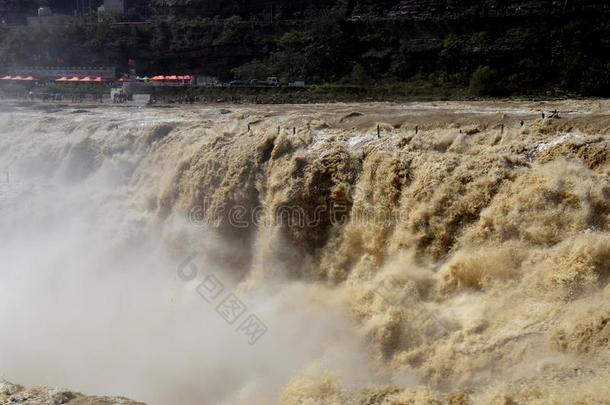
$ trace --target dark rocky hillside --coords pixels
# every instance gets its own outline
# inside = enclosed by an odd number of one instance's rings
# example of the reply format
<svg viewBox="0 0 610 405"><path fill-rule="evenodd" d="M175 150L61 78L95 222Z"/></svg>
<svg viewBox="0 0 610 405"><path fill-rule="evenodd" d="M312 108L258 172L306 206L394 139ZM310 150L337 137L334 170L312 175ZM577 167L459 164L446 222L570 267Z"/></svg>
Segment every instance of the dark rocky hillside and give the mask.
<svg viewBox="0 0 610 405"><path fill-rule="evenodd" d="M150 0L127 0L127 7L149 7L151 12L163 15L170 15L182 17L219 17L224 18L236 15L247 17L293 19L298 18L308 18L333 9L342 10L346 17L360 18L369 16L386 17L398 16L422 18L459 17L467 15L488 16L561 15L580 12L606 12L610 10L610 4L603 0L524 0L520 1L502 0L303 0L299 1L289 0ZM12 15L34 12L38 4L48 4L57 11L72 14L76 0L0 0L0 12ZM103 0L84 0L84 4L91 4L94 9L101 4Z"/></svg>
<svg viewBox="0 0 610 405"><path fill-rule="evenodd" d="M83 19L64 26L0 28L0 65L9 66L26 64L113 65L126 70L127 59L137 59L139 73L150 74L178 72L216 76L226 80L238 79L247 80L276 76L286 82L304 79L307 83L364 86L400 84L408 92L415 88L420 95L456 88L473 95L560 94L571 92L586 95L610 95L610 4L603 0L540 0L536 1L482 0L276 0L130 0L130 4L146 9L147 24L135 26L121 25L109 20ZM0 7L8 17L33 13L39 3L35 0L0 0ZM74 0L45 0L58 12L70 13Z"/></svg>
<svg viewBox="0 0 610 405"><path fill-rule="evenodd" d="M351 0L347 1L333 0L274 1L264 0L236 0L230 1L198 0L152 0L151 5L157 12L178 15L188 15L194 13L210 17L216 16L243 15L274 13L277 17L288 18L300 18L324 10L335 8L345 10L346 14L353 17L374 16L390 17L395 16L424 17L455 17L467 15L490 16L512 16L558 14L563 14L584 11L606 11L610 9L607 0L549 0L527 1L493 0Z"/></svg>
<svg viewBox="0 0 610 405"><path fill-rule="evenodd" d="M605 11L610 10L608 3L602 0L586 0L582 1L568 0L511 1L507 0L358 0L353 2L350 12L355 15L399 16L422 17L430 17L449 16L456 17L468 15L474 15L483 17L506 16L544 15L555 15L586 11Z"/></svg>

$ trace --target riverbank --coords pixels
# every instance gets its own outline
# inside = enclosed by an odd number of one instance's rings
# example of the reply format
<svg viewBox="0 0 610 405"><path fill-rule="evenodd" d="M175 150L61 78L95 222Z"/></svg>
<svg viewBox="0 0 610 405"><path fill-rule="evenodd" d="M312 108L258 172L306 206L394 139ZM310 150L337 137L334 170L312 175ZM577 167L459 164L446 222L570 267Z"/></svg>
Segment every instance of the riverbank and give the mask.
<svg viewBox="0 0 610 405"><path fill-rule="evenodd" d="M134 401L121 397L112 397L88 396L80 393L62 389L43 387L36 387L28 388L0 379L0 405L34 404L47 405L55 405L59 404L66 405L144 405L143 403Z"/></svg>
<svg viewBox="0 0 610 405"><path fill-rule="evenodd" d="M452 101L462 101L507 99L475 96L467 87L424 80L413 80L405 82L391 82L362 85L354 85L331 83L301 87L278 86L187 86L183 87L139 86L131 91L127 90L127 94L147 94L158 104L224 103L241 104L310 104L343 102L348 103L373 102L399 102ZM53 83L35 86L23 84L16 86L12 83L4 86L0 83L0 97L17 101L39 101L48 102L57 101L75 103L91 102L100 103L113 103L110 97L111 87L100 85L59 84ZM514 95L511 99L526 100L579 98L579 95L557 91L540 91Z"/></svg>

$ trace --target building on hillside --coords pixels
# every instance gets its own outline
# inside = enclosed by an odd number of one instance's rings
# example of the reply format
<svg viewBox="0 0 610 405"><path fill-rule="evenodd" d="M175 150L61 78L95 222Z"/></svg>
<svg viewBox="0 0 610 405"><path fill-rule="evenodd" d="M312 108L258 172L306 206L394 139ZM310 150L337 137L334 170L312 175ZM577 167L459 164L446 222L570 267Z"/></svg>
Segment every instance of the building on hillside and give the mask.
<svg viewBox="0 0 610 405"><path fill-rule="evenodd" d="M30 16L26 17L27 24L31 26L38 25L58 25L66 23L70 18L70 16L55 14L52 12L51 8L42 6L38 8L37 16Z"/></svg>
<svg viewBox="0 0 610 405"><path fill-rule="evenodd" d="M125 0L104 0L104 2L98 9L98 13L125 14Z"/></svg>
<svg viewBox="0 0 610 405"><path fill-rule="evenodd" d="M209 87L213 87L218 86L222 83L221 82L217 77L209 76L198 75L197 77L196 75L196 85L200 86Z"/></svg>
<svg viewBox="0 0 610 405"><path fill-rule="evenodd" d="M106 0L100 1L101 5L97 9L98 17L104 18L104 15L122 15L130 21L146 21L150 15L150 9L147 0Z"/></svg>

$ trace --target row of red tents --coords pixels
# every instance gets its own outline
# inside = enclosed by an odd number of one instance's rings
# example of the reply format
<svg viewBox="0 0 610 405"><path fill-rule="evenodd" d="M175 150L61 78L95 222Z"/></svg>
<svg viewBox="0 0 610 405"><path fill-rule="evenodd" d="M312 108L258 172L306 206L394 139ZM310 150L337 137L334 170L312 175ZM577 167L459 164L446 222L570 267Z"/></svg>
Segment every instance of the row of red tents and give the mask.
<svg viewBox="0 0 610 405"><path fill-rule="evenodd" d="M34 81L38 80L36 79L31 76L24 77L20 76L14 76L16 77L9 76L5 76L1 78L0 79L0 80L9 81Z"/></svg>
<svg viewBox="0 0 610 405"><path fill-rule="evenodd" d="M76 76L71 78L64 76L54 81L59 82L76 82L83 83L81 82L99 83L107 81L105 80L98 76L99 77L89 77L89 76L82 78Z"/></svg>
<svg viewBox="0 0 610 405"><path fill-rule="evenodd" d="M62 77L54 81L57 82L95 82L99 83L107 81L99 77L83 77L83 78L75 76L71 78L67 77ZM0 80L7 81L37 81L37 79L31 76L24 77L20 76L3 76Z"/></svg>
<svg viewBox="0 0 610 405"><path fill-rule="evenodd" d="M194 78L193 77L189 75L181 76L183 75L172 75L168 76L158 75L160 76L155 76L149 79L152 81L166 81L170 82L185 81L190 81Z"/></svg>
<svg viewBox="0 0 610 405"><path fill-rule="evenodd" d="M163 82L191 82L194 76L188 75L171 75L167 76L160 75L150 78L139 78L137 80ZM65 76L54 81L58 82L99 83L110 81L99 76L95 77L76 77L78 76L70 77ZM20 76L3 76L0 80L7 81L37 81L37 79L31 76L24 77ZM131 80L126 77L122 77L118 81L123 82L127 82Z"/></svg>
<svg viewBox="0 0 610 405"><path fill-rule="evenodd" d="M147 77L136 77L135 80L138 81L142 81L171 82L179 82L192 81L193 77L189 75L181 76L183 75L174 75L168 76L158 75L160 76L155 76L151 78ZM128 82L133 80L127 77L122 77L117 80L123 82Z"/></svg>

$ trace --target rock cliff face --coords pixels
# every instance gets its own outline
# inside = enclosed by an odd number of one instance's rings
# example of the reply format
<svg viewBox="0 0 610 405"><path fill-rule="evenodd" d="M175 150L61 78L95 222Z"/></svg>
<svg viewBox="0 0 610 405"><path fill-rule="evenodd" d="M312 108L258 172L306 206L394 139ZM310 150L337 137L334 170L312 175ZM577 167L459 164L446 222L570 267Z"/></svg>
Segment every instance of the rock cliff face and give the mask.
<svg viewBox="0 0 610 405"><path fill-rule="evenodd" d="M314 15L337 6L340 2L333 0L305 0L297 2L286 0L275 1L261 0L255 0L251 1L245 0L218 1L212 0L151 0L151 6L156 13L180 16L192 15L196 14L203 17L226 17L234 15L249 16L256 16L260 18L304 18L310 15Z"/></svg>
<svg viewBox="0 0 610 405"><path fill-rule="evenodd" d="M352 0L345 2L329 0L307 0L299 2L284 0L278 1L258 0L252 1L236 0L220 2L209 0L152 0L151 5L153 9L162 14L185 15L194 13L209 17L235 15L263 15L279 18L301 18L333 8L341 9L352 17L377 16L386 17L397 16L420 17L458 17L466 15L493 16L512 16L558 14L581 12L597 12L610 10L610 6L604 0L540 0L536 1L484 0L376 0Z"/></svg>
<svg viewBox="0 0 610 405"><path fill-rule="evenodd" d="M297 2L288 0L230 0L226 1L204 0L128 0L128 7L135 7L142 10L148 6L153 13L183 17L190 17L196 15L202 17L219 17L224 18L234 15L238 15L263 19L285 19L306 18L321 14L333 9L340 10L352 18L372 17L388 17L399 16L404 17L427 18L434 17L491 16L557 15L584 12L610 12L610 5L604 0L527 0L520 1L502 0L327 0L305 0ZM33 0L0 0L0 16L11 20L36 13L37 3ZM72 14L74 7L74 0L50 0L49 4L55 11ZM91 0L92 7L96 8L103 0Z"/></svg>
<svg viewBox="0 0 610 405"><path fill-rule="evenodd" d="M404 0L400 1L392 0L373 1L369 0L356 1L351 12L355 15L361 14L383 16L436 17L440 16L457 17L465 15L492 16L508 16L541 15L549 14L553 15L586 11L606 11L610 8L604 1L594 0L585 1L555 0L523 1L497 0Z"/></svg>

